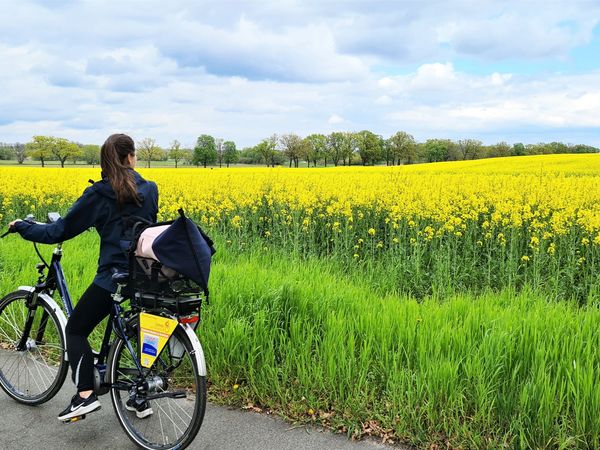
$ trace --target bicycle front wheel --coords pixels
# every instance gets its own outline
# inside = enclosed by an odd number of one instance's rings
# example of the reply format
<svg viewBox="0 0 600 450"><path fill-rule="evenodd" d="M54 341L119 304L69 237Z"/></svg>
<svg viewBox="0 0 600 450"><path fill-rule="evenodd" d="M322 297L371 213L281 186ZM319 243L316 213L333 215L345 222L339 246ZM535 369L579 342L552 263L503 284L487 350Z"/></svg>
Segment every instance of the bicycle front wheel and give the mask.
<svg viewBox="0 0 600 450"><path fill-rule="evenodd" d="M184 330L178 326L151 368L146 370L140 375L133 358L140 359L139 335L137 329L132 330L130 340L134 355L130 353L124 340L119 337L113 344L108 359L112 401L118 419L128 436L140 447L153 450L182 449L188 446L198 433L204 417L206 402L206 378L199 375L199 369L190 340Z"/></svg>
<svg viewBox="0 0 600 450"><path fill-rule="evenodd" d="M65 347L64 336L60 321L51 307L39 297L34 310L28 308L29 291L21 290L9 294L0 300L0 387L11 397L20 403L36 405L46 402L56 394L64 382L68 369L68 364L65 358ZM31 320L31 328L23 340L23 336L29 319ZM20 342L25 344L19 347Z"/></svg>

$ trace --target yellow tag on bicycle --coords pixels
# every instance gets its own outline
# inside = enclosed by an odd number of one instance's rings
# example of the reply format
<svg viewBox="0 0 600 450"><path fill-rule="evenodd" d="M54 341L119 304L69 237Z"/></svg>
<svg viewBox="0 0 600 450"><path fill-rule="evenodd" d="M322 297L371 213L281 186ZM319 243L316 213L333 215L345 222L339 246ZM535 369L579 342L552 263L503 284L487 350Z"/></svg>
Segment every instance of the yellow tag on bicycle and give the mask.
<svg viewBox="0 0 600 450"><path fill-rule="evenodd" d="M147 368L151 367L172 334L178 323L176 320L165 317L158 316L145 313L141 313L140 317L141 365Z"/></svg>

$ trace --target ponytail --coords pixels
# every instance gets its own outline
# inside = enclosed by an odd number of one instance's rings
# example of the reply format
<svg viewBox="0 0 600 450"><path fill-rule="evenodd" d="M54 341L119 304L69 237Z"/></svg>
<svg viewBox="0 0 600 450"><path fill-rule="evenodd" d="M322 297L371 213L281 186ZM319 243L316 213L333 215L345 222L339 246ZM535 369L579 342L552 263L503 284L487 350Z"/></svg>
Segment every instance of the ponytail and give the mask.
<svg viewBox="0 0 600 450"><path fill-rule="evenodd" d="M116 195L118 209L121 209L126 202L133 202L139 206L141 205L137 190L135 179L128 162L128 155L135 155L135 148L133 140L128 136L124 134L114 134L109 136L101 148L101 160L102 176L107 178Z"/></svg>

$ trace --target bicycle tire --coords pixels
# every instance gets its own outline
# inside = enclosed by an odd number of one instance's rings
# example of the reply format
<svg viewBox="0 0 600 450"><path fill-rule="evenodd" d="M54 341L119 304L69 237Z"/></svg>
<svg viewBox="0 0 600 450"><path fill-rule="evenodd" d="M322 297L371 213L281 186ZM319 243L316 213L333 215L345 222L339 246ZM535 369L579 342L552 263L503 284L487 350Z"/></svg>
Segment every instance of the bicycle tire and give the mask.
<svg viewBox="0 0 600 450"><path fill-rule="evenodd" d="M27 348L23 351L16 350L16 344L21 336L27 314L27 299L31 295L29 291L23 290L18 290L7 295L0 300L0 387L12 398L18 402L30 405L39 405L53 398L63 385L68 371L68 363L65 357L66 341L60 320L53 309L42 297L38 297L38 303L34 315L34 322L27 341ZM46 322L43 326L44 314L46 314ZM44 341L38 341L37 337L43 337ZM42 328L41 336L37 335Z"/></svg>
<svg viewBox="0 0 600 450"><path fill-rule="evenodd" d="M134 370L130 367L126 368L126 365L133 366L132 361L124 341L121 337L117 337L111 347L107 361L107 372L111 386L111 398L118 421L130 439L140 447L145 449L152 450L184 449L194 440L203 422L206 405L206 376L199 376L199 368L193 352L193 347L187 335L182 327L178 326L173 333L169 341L175 339L182 343L185 351L181 359L185 358L191 365L195 387L195 396L186 392L186 398L174 400L167 398L149 401L150 405L157 411L150 418L136 419L135 414L127 410L124 406L129 398L129 393L123 390L115 388L115 383L126 379L128 375L123 376L125 369ZM160 417L166 415L166 409L173 410L176 406L181 409L175 414L182 416L189 408L184 411L180 402L176 405L170 404L180 400L186 406L192 396L194 401L190 423L179 437L169 442L164 433L160 436L163 442L159 443L153 436L158 434L152 432L151 425L160 422L161 433L163 426L163 421ZM146 371L146 379L151 378L152 374L157 372L156 366L161 358L170 351L167 343L154 366ZM132 331L130 341L139 358L139 336L136 328ZM171 419L171 424L165 419L165 429L172 424L175 430L177 424Z"/></svg>

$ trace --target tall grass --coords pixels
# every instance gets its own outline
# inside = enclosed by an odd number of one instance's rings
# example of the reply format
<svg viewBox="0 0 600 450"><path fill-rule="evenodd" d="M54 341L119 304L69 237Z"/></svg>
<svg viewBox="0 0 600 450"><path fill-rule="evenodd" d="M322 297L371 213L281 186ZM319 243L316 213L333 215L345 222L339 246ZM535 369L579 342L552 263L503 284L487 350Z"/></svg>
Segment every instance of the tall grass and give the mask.
<svg viewBox="0 0 600 450"><path fill-rule="evenodd" d="M203 322L198 333L205 350L213 392L228 395L223 401L241 405L250 402L277 410L288 417L321 421L352 433L371 419L402 440L426 449L432 443L458 448L600 448L600 387L597 376L600 366L600 312L594 304L579 308L565 301L550 302L525 288L518 293L510 290L477 296L437 294L420 300L375 288L375 275L357 269L344 272L336 261L310 257L303 259L247 242L244 250L220 240L213 270L211 304L203 310ZM14 289L17 284L35 282L34 254L30 244L14 238L0 241L0 288L3 293ZM81 294L94 275L97 239L93 233L87 233L65 244L64 265L74 298Z"/></svg>

